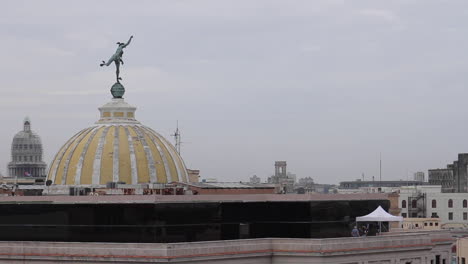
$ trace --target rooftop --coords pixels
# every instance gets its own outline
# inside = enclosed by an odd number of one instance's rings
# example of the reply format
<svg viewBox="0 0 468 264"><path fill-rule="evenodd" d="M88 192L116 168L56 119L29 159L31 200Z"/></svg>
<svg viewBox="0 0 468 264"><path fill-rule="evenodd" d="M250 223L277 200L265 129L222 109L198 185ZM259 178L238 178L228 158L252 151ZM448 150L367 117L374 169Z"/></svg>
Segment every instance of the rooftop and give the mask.
<svg viewBox="0 0 468 264"><path fill-rule="evenodd" d="M239 182L197 182L193 183L181 183L183 184L200 188L209 189L226 189L224 188L233 189L252 189L265 188L272 189L270 188L275 188L275 184L258 184Z"/></svg>
<svg viewBox="0 0 468 264"><path fill-rule="evenodd" d="M104 203L107 204L132 203L192 203L215 202L295 202L322 201L332 201L367 200L387 200L387 194L374 194L263 194L241 195L116 195L94 196L14 196L0 196L0 204L42 203L63 204L87 203L96 204Z"/></svg>

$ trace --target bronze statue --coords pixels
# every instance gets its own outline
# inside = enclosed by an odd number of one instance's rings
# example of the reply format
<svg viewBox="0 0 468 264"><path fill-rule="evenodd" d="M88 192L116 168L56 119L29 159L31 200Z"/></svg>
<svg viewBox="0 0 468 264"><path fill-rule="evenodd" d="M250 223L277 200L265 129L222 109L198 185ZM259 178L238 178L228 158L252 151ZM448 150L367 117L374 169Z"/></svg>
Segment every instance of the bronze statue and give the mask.
<svg viewBox="0 0 468 264"><path fill-rule="evenodd" d="M108 61L107 64L104 60L100 65L101 67L105 65L105 66L109 66L112 62L114 62L116 66L116 74L117 82L118 84L121 79L119 76L120 70L119 72L120 64L120 63L124 64L123 59L122 61L123 52L124 54L123 49L127 47L130 43L133 37L134 36L131 36L127 43L125 43L117 42L118 47L116 51L111 57Z"/></svg>

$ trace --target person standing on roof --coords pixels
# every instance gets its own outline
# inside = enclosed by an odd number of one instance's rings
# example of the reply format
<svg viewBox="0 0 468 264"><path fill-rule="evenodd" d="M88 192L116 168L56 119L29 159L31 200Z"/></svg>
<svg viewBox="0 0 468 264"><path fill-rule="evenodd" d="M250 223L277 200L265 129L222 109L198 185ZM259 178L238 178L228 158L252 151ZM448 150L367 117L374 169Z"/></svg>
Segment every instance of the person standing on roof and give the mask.
<svg viewBox="0 0 468 264"><path fill-rule="evenodd" d="M358 231L357 226L353 226L355 227L353 228L351 233L352 237L360 237L359 230Z"/></svg>

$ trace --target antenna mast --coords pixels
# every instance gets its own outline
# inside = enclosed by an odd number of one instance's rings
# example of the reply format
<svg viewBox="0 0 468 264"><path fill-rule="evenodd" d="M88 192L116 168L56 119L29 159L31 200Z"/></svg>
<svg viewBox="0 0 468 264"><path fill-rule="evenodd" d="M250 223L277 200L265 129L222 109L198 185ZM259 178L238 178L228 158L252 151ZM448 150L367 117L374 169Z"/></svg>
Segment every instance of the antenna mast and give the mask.
<svg viewBox="0 0 468 264"><path fill-rule="evenodd" d="M178 127L178 119L177 122L176 129L173 135L172 136L174 137L175 141L175 146L176 150L180 156L181 139L181 135Z"/></svg>
<svg viewBox="0 0 468 264"><path fill-rule="evenodd" d="M380 151L380 155L379 170L380 182L379 184L381 188L382 186L382 156Z"/></svg>

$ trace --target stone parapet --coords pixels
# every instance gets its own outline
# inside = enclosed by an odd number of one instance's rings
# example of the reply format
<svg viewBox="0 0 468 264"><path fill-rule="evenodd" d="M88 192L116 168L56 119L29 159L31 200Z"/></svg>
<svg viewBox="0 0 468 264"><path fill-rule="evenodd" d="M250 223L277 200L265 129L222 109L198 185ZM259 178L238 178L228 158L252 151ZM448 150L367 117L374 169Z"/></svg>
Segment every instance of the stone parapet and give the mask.
<svg viewBox="0 0 468 264"><path fill-rule="evenodd" d="M414 259L416 263L423 263L433 257L435 252L447 260L450 256L450 246L442 247L438 246L437 242L451 238L449 232L415 232L405 234L389 235L374 237L327 239L309 239L275 238L235 240L182 243L108 243L44 242L0 242L0 263L14 263L19 260L23 263L144 263L159 263L163 262L180 263L249 263L255 259L261 263L275 263L280 260L284 263L300 263L294 260L305 260L309 263L322 263L324 257L330 263L342 263L342 261L354 261L361 264L367 257L377 260L390 260L394 261Z"/></svg>

